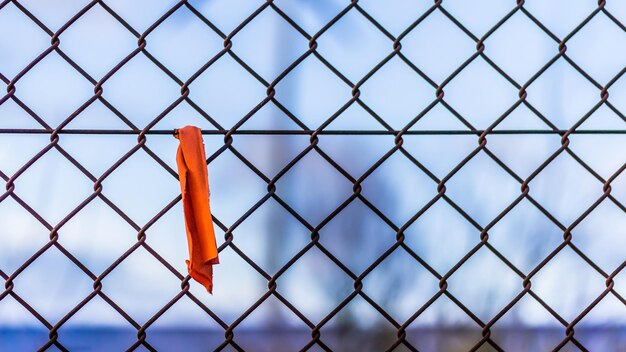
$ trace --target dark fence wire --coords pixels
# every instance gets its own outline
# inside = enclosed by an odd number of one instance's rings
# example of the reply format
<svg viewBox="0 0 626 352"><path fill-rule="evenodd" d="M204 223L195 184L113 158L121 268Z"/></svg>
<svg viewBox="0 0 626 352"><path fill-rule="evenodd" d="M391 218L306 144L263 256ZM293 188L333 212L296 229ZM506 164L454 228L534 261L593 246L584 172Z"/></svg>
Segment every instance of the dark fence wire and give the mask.
<svg viewBox="0 0 626 352"><path fill-rule="evenodd" d="M0 202L10 196L50 231L50 241L12 273L0 271L0 275L5 281L5 289L0 295L0 300L10 295L25 308L49 330L49 340L41 349L52 347L67 351L58 339L58 329L95 296L100 296L137 330L137 341L128 349L133 350L141 346L151 350L156 350L147 340L146 330L184 295L192 300L224 329L224 340L217 350L229 347L242 351L233 330L270 296L274 296L300 318L311 330L311 340L301 349L306 350L315 346L331 351L319 330L356 296L360 296L397 329L397 337L387 350L394 350L399 344L413 351L417 350L407 339L406 328L441 296L446 296L472 319L482 330L482 337L470 350L478 350L486 344L497 350L503 350L491 337L491 327L524 296L531 296L564 326L565 335L554 350L558 350L571 342L582 350L587 350L575 336L576 325L609 293L626 305L626 301L614 288L614 278L626 265L626 260L612 272L605 272L571 242L573 229L603 201L609 200L626 213L626 207L611 195L611 183L626 169L626 163L607 179L603 178L569 148L569 136L576 133L597 134L625 134L626 130L578 130L576 129L604 104L625 122L626 118L608 99L610 87L626 72L625 67L604 86L597 82L567 55L567 43L595 16L604 15L624 32L626 27L605 8L606 1L599 1L597 7L564 38L559 38L526 9L522 0L512 4L512 9L481 37L477 37L447 10L442 0L438 0L396 38L354 0L316 33L311 35L270 0L264 3L230 33L224 33L187 1L180 1L141 34L103 1L92 1L55 32L50 29L17 0L5 0L0 3L0 10L11 2L51 37L51 45L12 79L0 74L0 78L7 86L7 94L0 98L0 104L12 100L41 125L41 129L0 129L0 133L26 134L37 133L50 134L50 143L11 176L0 171L0 176L6 183L6 191L0 197ZM268 281L268 291L230 325L226 323L189 291L189 276L183 276L146 242L146 231L182 198L177 197L143 226L135 222L102 193L102 182L134 153L142 149L177 179L177 174L146 145L147 136L153 134L169 134L173 131L151 129L183 100L210 122L216 128L202 133L224 135L224 145L207 159L208 163L227 150L237 157L267 184L267 194L248 210L229 228L214 217L215 224L225 232L225 240L218 250L229 247ZM93 280L93 291L56 323L49 322L13 290L15 278L53 245ZM103 272L97 276L60 244L58 230L96 197L103 201L137 231L137 242ZM140 246L145 249L181 281L181 291L142 326L102 291L102 280ZM51 224L20 198L15 182L30 166L51 149L56 149L94 183L94 192L57 224ZM311 241L272 276L265 271L235 245L233 231L269 198L274 199L310 231ZM49 125L15 95L17 82L51 52L55 52L94 86L93 96L55 128ZM354 291L316 325L277 291L277 279L312 247L316 247L354 281ZM144 55L181 87L180 96L143 129L135 125L103 97L103 84L136 55ZM362 273L354 273L319 242L319 230L357 198L396 232L396 243L379 257ZM137 38L137 47L99 80L94 79L59 48L62 34L94 6L100 6ZM317 225L310 224L276 193L276 182L309 152L316 152L353 184L353 194ZM266 97L230 129L224 128L189 97L191 83L224 55L228 55L267 88ZM397 321L362 290L364 278L395 250L404 250L439 280L439 291L406 321ZM445 201L480 232L480 242L446 273L439 273L404 243L404 231L439 199ZM431 178L438 193L402 227L395 224L361 194L361 183L395 152L401 153ZM318 127L307 126L275 98L275 86L309 55L315 57L352 89L352 98ZM185 7L224 40L224 48L184 82L150 53L146 37L181 7ZM521 278L523 284L517 296L489 321L483 321L449 292L447 280L475 253L484 246ZM481 151L487 155L520 184L520 195L484 228L446 195L446 182ZM235 53L231 39L263 11L275 11L309 42L309 49L292 63L271 82L266 81ZM563 242L526 275L489 243L489 230L523 199L527 199L563 232ZM400 59L433 87L433 101L400 130L395 130L360 99L360 87L394 56ZM479 130L444 101L445 88L462 70L479 56L519 91L518 100L485 130ZM532 290L532 278L565 247L569 247L591 267L606 279L606 289L571 321L565 320ZM352 82L317 51L317 39L349 11L356 11L390 40L390 53L358 82ZM476 43L476 51L439 85L402 54L402 39L436 10L445 16ZM603 194L571 224L562 224L529 194L529 183L557 157L566 152L603 185ZM484 41L516 13L522 13L553 40L559 52L526 82L517 82L493 62L484 52ZM562 58L599 91L598 103L567 130L559 129L528 102L526 89L555 62ZM518 175L488 149L489 134L557 134L561 136L561 146L532 173L525 179ZM234 134L263 134L310 135L310 144L271 179L232 146ZM92 174L58 144L61 134L137 134L137 144L98 178ZM440 180L403 147L403 136L413 134L451 135L465 134L478 136L476 148ZM395 135L395 146L357 178L347 172L318 146L318 136L323 134L346 135ZM127 130L72 130L64 128L97 99L128 126ZM238 130L242 125L266 104L274 104L303 130ZM326 131L326 127L353 104L358 104L386 129L378 131ZM408 131L438 103L443 106L468 128L463 131ZM546 124L546 130L493 130L519 105L524 105Z"/></svg>

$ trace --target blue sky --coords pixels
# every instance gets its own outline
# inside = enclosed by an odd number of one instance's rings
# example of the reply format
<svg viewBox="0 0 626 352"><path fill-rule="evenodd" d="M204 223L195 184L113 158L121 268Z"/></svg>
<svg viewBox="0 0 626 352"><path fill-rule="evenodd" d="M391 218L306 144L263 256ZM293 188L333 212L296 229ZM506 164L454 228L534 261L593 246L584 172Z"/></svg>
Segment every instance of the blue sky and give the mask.
<svg viewBox="0 0 626 352"><path fill-rule="evenodd" d="M93 182L53 148L15 180L15 192L53 227L93 192ZM59 242L97 275L136 242L137 231L97 197L59 229ZM16 96L54 129L93 95L93 85L53 51L16 82ZM141 228L179 194L178 181L141 149L104 180L102 192ZM180 86L140 52L103 84L103 97L141 130L180 96ZM16 278L14 291L54 323L91 292L93 281L53 247ZM223 49L223 39L183 5L146 37L146 49L183 82ZM233 231L235 245L272 275L310 241L311 232L272 198ZM97 4L60 35L60 48L97 81L137 47L137 38ZM226 54L191 83L189 97L224 129L229 129L266 97L266 87ZM319 126L352 98L351 87L311 54L276 85L276 99L311 130ZM180 291L180 281L141 247L103 280L103 291L140 322L144 322ZM278 181L276 193L314 227L352 195L353 184L313 150ZM437 183L397 151L362 182L362 194L399 228L437 195ZM395 130L399 130L437 98L435 89L398 57L393 57L360 87L360 100ZM232 38L232 50L268 83L310 48L307 39L269 7ZM479 56L444 87L444 101L478 130L487 128L518 100L518 89ZM355 84L392 51L394 43L354 8L317 39L317 52ZM445 201L439 200L406 229L406 244L442 275L479 242L480 232ZM395 231L357 199L320 230L320 242L358 275L395 241ZM482 151L446 182L446 195L484 227L520 195L520 184ZM401 53L438 85L476 51L476 42L437 9L403 38ZM315 247L278 279L278 291L316 323L352 291L353 281ZM561 57L527 87L527 101L559 129L568 130L600 101L600 90ZM484 54L521 86L558 53L558 45L520 10L484 41ZM570 225L603 194L602 183L564 152L530 182L530 195L566 227ZM400 248L366 278L363 290L400 322L406 320L438 290L438 280ZM484 247L448 279L450 292L486 322L522 290L522 279ZM489 242L523 272L527 273L562 242L563 231L525 199L491 229ZM533 290L568 321L574 318L605 289L604 278L567 247L533 278ZM626 33L601 12L567 42L567 55L603 87L626 66ZM267 193L267 184L228 150L209 163L212 208L217 219L228 228ZM190 291L227 322L231 322L267 291L267 281L229 247L220 254L220 265L215 268L215 294L210 297L194 282ZM607 199L573 230L573 242L606 273L612 273L626 256L626 213ZM0 73L10 80L50 45L50 37L11 3L0 9ZM0 269L10 274L48 241L49 231L11 197L0 202ZM488 134L488 149L524 180L561 146L561 135L530 134ZM478 146L476 135L417 134L404 136L403 148L441 180ZM318 147L357 179L395 145L393 135L320 135ZM270 179L310 144L309 135L233 135L233 147ZM136 135L96 135L60 134L59 145L98 178L138 142ZM606 180L626 162L624 134L573 134L569 148ZM187 252L180 202L149 228L146 242L184 275ZM523 6L558 38L564 38L596 8L596 1L555 1L548 3L534 0ZM479 38L515 7L514 2L444 1L445 8ZM430 2L399 0L386 2L360 1L359 5L396 37L431 6ZM0 171L10 177L51 141L48 134L3 133L0 137ZM312 36L349 3L347 1L275 1L276 5ZM264 2L223 0L189 2L226 35ZM140 34L175 3L108 1L106 3ZM76 1L50 2L32 0L22 4L54 32L87 3ZM98 100L69 123L64 129L128 130L128 126ZM186 296L155 323L165 326L218 326ZM559 322L529 296L502 319L503 323L533 326L559 326ZM67 325L128 325L106 302L97 297L68 321ZM353 104L328 125L327 130L386 130L362 105ZM414 322L419 325L475 324L452 302L442 298ZM241 126L240 130L302 129L270 102ZM218 129L184 101L152 128L167 131L190 123L209 131ZM412 127L410 131L466 130L470 129L439 103ZM243 326L258 327L280 316L286 324L303 327L303 323L281 303L266 303L245 320ZM621 324L626 318L626 307L609 294L581 324ZM43 128L11 99L0 105L0 129L38 129ZM512 112L495 130L544 130L551 129L524 104ZM37 326L41 324L9 296L0 302L0 326ZM603 104L577 129L625 131L624 119ZM174 170L177 141L171 135L148 135L146 146ZM368 326L380 315L360 296L347 306L359 326ZM622 109L626 90L621 78L609 88L609 102ZM223 134L206 134L206 155L212 155L225 144ZM623 204L626 199L626 176L620 175L612 183L612 195ZM626 4L611 1L606 7L619 20L626 21ZM617 275L614 289L624 290L626 281Z"/></svg>

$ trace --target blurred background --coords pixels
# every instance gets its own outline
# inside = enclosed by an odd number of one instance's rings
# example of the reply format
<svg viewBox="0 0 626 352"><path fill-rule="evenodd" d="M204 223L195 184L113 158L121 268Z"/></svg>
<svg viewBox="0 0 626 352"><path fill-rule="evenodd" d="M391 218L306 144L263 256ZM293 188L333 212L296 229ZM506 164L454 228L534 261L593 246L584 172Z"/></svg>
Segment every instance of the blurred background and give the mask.
<svg viewBox="0 0 626 352"><path fill-rule="evenodd" d="M532 290L552 311L527 293L491 327L491 341L480 350L551 351L566 337L565 326L576 319L575 336L562 350L626 351L626 308L621 297L609 292L588 314L576 318L606 290L605 278L615 272L614 292L626 295L626 279L619 268L626 258L626 176L618 172L626 161L626 79L615 79L626 66L626 32L615 21L626 22L626 2L610 1L579 30L574 29L599 7L595 0L528 1L493 33L489 31L517 6L515 1L446 0L435 10L432 2L412 0L363 0L326 28L351 2L335 0L275 0L241 28L237 27L266 2L249 0L189 0L147 33L145 48L104 81L101 96L69 121L62 129L100 133L61 133L57 144L97 179L137 144L137 130L168 131L189 124L203 128L213 208L219 245L223 243L225 229L232 229L232 244L271 278L312 241L312 228L319 227L319 241L277 277L276 291L315 326L322 322L320 340L335 351L383 351L395 343L399 326L408 321L405 340L419 351L465 351L482 339L482 328L523 291L523 278L563 243L563 228L573 225L572 242L579 253L567 245L532 277ZM66 315L93 292L93 280L54 245L24 269L19 267L51 240L49 226L58 227L58 243L97 277L137 242L137 229L148 225L145 242L182 275L186 275L187 248L181 201L160 214L180 194L179 181L152 157L148 150L174 170L177 141L168 133L146 134L146 143L104 179L101 193L129 217L125 219L97 196L67 221L63 219L93 193L94 182L54 146L14 179L15 190L0 201L0 269L5 280L15 272L12 294L0 296L0 351L36 351L50 340L42 318L53 326L63 319L56 340L70 351L113 351L129 349L137 340L137 329L98 294L65 321ZM0 104L0 174L6 182L51 142L49 129L55 129L95 95L93 81L99 81L137 48L138 39L177 2L108 0L95 5L59 34L59 50L84 71L75 69L54 49L24 74L19 73L50 47L53 34L90 2L29 0L0 2L0 85L5 89L16 76L15 93ZM189 291L227 326L235 322L233 339L241 349L253 351L296 351L311 341L311 327L274 295L257 304L268 291L268 280L229 245L221 253L212 296L193 280ZM141 245L104 278L101 290L142 327L181 291L181 280ZM237 350L224 344L224 327L185 294L146 328L146 341L158 351ZM477 130L487 129L519 100L519 88L528 82L526 104L519 104L487 136L487 150L524 181L561 147L561 136L553 129L587 131L569 135L569 152L562 152L529 182L529 194L550 216L524 197L493 226L492 222L521 196L521 183L483 150L447 178L453 169L479 146ZM447 278L448 293L428 303L439 291L439 279L480 243L480 228L488 227L490 249L483 246ZM309 50L309 38L320 32L316 50L276 83L274 101L255 109L267 97L267 85ZM180 101L181 85L224 49L224 36L233 32L231 54L222 55L189 84L189 100ZM291 167L290 162L311 145L311 135L297 131L316 129L332 117L317 145ZM372 266L395 243L398 228L404 228L404 245L423 260L427 268L401 246ZM285 170L276 183L276 197L266 198L269 184L242 161L242 156L269 180ZM567 41L567 60L561 56L537 77L533 77L559 53L559 43L545 31ZM394 133L410 125L401 148L372 167L396 146ZM246 119L236 130L254 132L233 134L232 149L224 149L224 132ZM400 53L374 70L395 48L391 37L402 36ZM367 270L360 295L353 296L355 281L346 270L358 276ZM476 39L486 35L484 54L464 65L476 52ZM603 194L603 181L611 178L611 196L593 207ZM353 197L353 179L364 178L360 199ZM446 199L438 198L437 180L446 178ZM601 104L601 88L609 84L609 104ZM445 84L443 102L433 105L440 84ZM349 102L358 81L360 102ZM24 307L23 301L39 313L41 320ZM344 170L340 172L318 150ZM517 272L495 254L503 255ZM395 351L411 350L402 344Z"/></svg>

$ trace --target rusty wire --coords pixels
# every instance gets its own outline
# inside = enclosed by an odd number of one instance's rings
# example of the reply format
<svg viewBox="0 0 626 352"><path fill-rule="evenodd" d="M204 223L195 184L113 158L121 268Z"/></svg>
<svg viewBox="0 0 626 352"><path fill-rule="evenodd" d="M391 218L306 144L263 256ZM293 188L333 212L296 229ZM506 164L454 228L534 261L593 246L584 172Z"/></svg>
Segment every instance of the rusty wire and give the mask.
<svg viewBox="0 0 626 352"><path fill-rule="evenodd" d="M229 347L242 351L233 330L268 298L273 296L282 302L311 329L311 339L301 350L307 350L315 345L325 350L332 350L325 342L320 330L356 296L360 296L397 329L397 339L387 350L393 350L400 345L416 351L406 338L406 328L441 296L446 296L470 317L482 330L482 337L470 350L477 350L486 344L497 350L503 350L491 337L491 327L524 296L532 297L563 325L565 334L555 351L571 342L585 352L585 347L575 336L576 324L584 317L606 296L610 294L626 305L626 299L614 290L614 278L626 265L626 260L612 272L605 272L572 243L573 232L577 225L603 201L608 200L625 212L626 207L611 194L611 183L626 169L624 164L610 178L604 179L569 148L569 136L576 133L597 134L624 134L625 130L576 130L603 104L625 121L626 117L608 100L610 87L626 72L625 67L604 86L597 82L567 55L567 42L596 15L603 14L622 30L626 29L605 7L605 0L563 39L555 35L525 8L523 0L517 0L510 11L481 37L477 37L447 10L442 0L438 0L397 37L392 34L354 0L316 33L309 34L275 4L268 0L229 33L224 33L187 1L180 1L141 34L103 1L91 1L55 32L50 29L17 0L5 0L0 3L0 10L11 2L51 37L50 46L11 79L0 73L0 78L7 86L7 93L0 98L0 104L11 99L41 125L41 129L0 129L0 133L27 134L50 134L50 143L11 176L0 171L0 176L6 183L6 191L0 197L0 202L10 196L50 231L50 241L12 273L0 272L5 284L0 300L11 295L49 330L49 340L41 350L54 346L63 351L68 350L57 340L59 328L96 296L100 296L137 330L137 340L128 350L142 346L150 350L156 350L147 340L146 330L184 295L191 299L224 329L224 340L217 350ZM203 133L224 135L224 145L207 159L207 164L228 149L267 184L267 192L229 228L216 218L215 222L225 233L225 240L218 250L229 247L267 280L268 291L230 325L226 323L189 291L189 277L181 274L146 242L146 231L180 200L179 195L143 226L135 222L102 193L104 180L138 150L143 150L177 179L177 174L146 145L147 136L154 134L169 134L173 131L151 129L183 100L217 128ZM93 291L56 323L48 321L14 291L14 279L53 245L93 280ZM99 198L137 231L137 242L100 274L96 275L59 243L59 229L95 198ZM181 288L179 293L142 325L136 321L102 291L102 280L139 247L143 247L180 280ZM16 190L16 181L30 166L51 149L56 149L94 183L93 193L58 223L51 224L26 203ZM235 245L233 231L269 198L274 199L310 231L311 241L272 276L265 271ZM50 126L15 95L17 82L51 52L56 53L93 85L93 96L56 127ZM354 282L354 290L316 325L277 291L277 280L312 247L317 247ZM142 129L136 126L103 97L103 84L136 55L144 55L180 86L180 96ZM94 79L59 47L61 34L94 6L100 6L137 38L137 47L99 80ZM229 56L267 88L266 97L230 129L225 129L189 97L191 83L225 54ZM353 272L319 242L319 231L353 201L358 198L396 233L396 242L361 273ZM316 226L308 222L276 193L276 182L309 152L316 152L353 184L353 193ZM145 37L181 7L185 7L223 39L223 49L206 63L185 82L180 79L150 53ZM439 281L439 291L406 321L397 321L362 290L364 278L395 250L404 250ZM337 111L319 126L307 126L275 98L275 86L308 56L314 56L352 89L352 97ZM480 232L480 242L447 272L438 272L404 243L406 229L439 200L445 201ZM489 321L482 321L449 291L447 280L475 253L484 246L523 280L518 295ZM431 178L438 193L407 222L399 226L392 221L361 193L363 181L394 153L401 153ZM489 223L483 227L446 195L446 182L481 151L487 155L520 184L520 192L516 199ZM232 39L262 11L275 11L309 42L309 49L292 63L271 82L266 81L237 55ZM489 243L489 230L523 199L528 200L563 232L563 242L528 273L524 273ZM359 88L394 56L400 58L418 75L432 86L433 101L400 130L395 130L361 100ZM606 289L572 321L565 320L532 290L532 278L565 247L569 247L605 279ZM462 70L479 56L519 91L518 100L485 130L478 130L445 101L445 88ZM529 183L561 153L568 153L588 172L603 184L602 195L570 225L561 223L530 195ZM438 84L407 58L402 51L402 39L436 10L445 16L475 42L475 52L447 78ZM352 82L317 51L317 40L349 11L357 12L389 39L389 54L357 82ZM526 89L555 62L562 57L599 91L598 103L567 130L559 129L528 102ZM553 40L559 52L526 82L517 82L496 65L485 53L485 40L516 13L522 13ZM488 137L492 134L555 134L561 136L561 146L526 178L520 177L488 149ZM235 134L263 134L310 135L310 144L271 179L231 145ZM403 135L428 134L436 135L467 134L477 136L477 147L444 177L439 179L403 147ZM318 146L318 136L323 134L345 135L354 134L395 136L395 145L362 175L355 177L346 171ZM62 134L137 134L137 144L99 177L92 174L58 144ZM129 127L125 130L90 130L64 129L68 124L97 99ZM302 130L239 130L241 126L266 104L274 104L299 126ZM324 129L352 104L358 104L386 129L378 131L330 131ZM468 128L464 131L417 131L408 130L436 105L442 105ZM549 127L544 130L493 130L519 105L525 105Z"/></svg>

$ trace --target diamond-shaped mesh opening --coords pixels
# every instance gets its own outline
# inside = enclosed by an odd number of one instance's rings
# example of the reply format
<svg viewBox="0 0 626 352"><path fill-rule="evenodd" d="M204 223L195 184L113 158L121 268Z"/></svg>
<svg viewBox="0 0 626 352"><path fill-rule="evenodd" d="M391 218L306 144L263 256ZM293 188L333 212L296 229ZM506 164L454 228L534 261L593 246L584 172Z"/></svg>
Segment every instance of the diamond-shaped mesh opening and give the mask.
<svg viewBox="0 0 626 352"><path fill-rule="evenodd" d="M136 38L102 7L95 6L82 16L60 37L61 43L60 47L67 55L90 75L96 79L100 79L136 48ZM92 40L95 36L99 40Z"/></svg>
<svg viewBox="0 0 626 352"><path fill-rule="evenodd" d="M180 289L177 278L162 265L147 251L143 248L138 248L133 252L102 280L103 287L102 291L115 302L134 319L142 324L147 321L176 295ZM133 302L136 295L141 295L144 301L142 305L138 305Z"/></svg>
<svg viewBox="0 0 626 352"><path fill-rule="evenodd" d="M485 42L485 53L509 75L521 84L525 83L551 59L558 51L557 44L544 32L538 27L526 16L519 11L508 20L492 35ZM516 57L524 57L524 60L515 60Z"/></svg>
<svg viewBox="0 0 626 352"><path fill-rule="evenodd" d="M310 231L274 199L269 199L259 207L240 225L233 232L235 245L263 269L272 276L310 242Z"/></svg>
<svg viewBox="0 0 626 352"><path fill-rule="evenodd" d="M221 290L215 290L213 295L214 299L208 300L205 297L207 293L204 287L192 281L192 291L196 299L196 304L199 301L209 309L217 314L225 324L231 324L236 321L239 317L245 314L247 310L256 306L256 302L267 292L267 281L248 263L233 250L223 250L220 254L220 265L224 264L228 264L230 269L226 272L214 271L214 281L220 280L227 283Z"/></svg>
<svg viewBox="0 0 626 352"><path fill-rule="evenodd" d="M207 114L214 119L217 123L225 128L230 128L242 119L264 99L265 91L263 85L259 82L243 68L230 56L221 56L206 69L190 86L190 98ZM238 83L225 87L221 84L229 81Z"/></svg>
<svg viewBox="0 0 626 352"><path fill-rule="evenodd" d="M533 281L533 291L560 316L567 321L571 321L575 318L602 293L605 288L603 284L604 280L601 275L585 262L573 251L568 247L557 254L554 260L550 261L537 275ZM549 297L547 293L551 290L550 286L555 284L552 278L562 270L558 266L566 266L575 272L577 275L570 275L562 279L560 283L563 289L561 296L557 299L556 297Z"/></svg>
<svg viewBox="0 0 626 352"><path fill-rule="evenodd" d="M277 183L277 193L284 197L285 201L291 206L306 220L315 226L328 216L344 202L352 193L352 188L349 181L320 155L315 151L311 151L296 163ZM300 192L293 192L293 188L300 189ZM317 172L310 172L310 170L317 170Z"/></svg>
<svg viewBox="0 0 626 352"><path fill-rule="evenodd" d="M325 226L320 231L320 243L354 273L360 273L366 270L380 256L395 243L395 231L389 226L360 200L354 200ZM354 255L355 250L359 252L359 256ZM387 270L392 272L395 270Z"/></svg>
<svg viewBox="0 0 626 352"><path fill-rule="evenodd" d="M444 90L446 94L445 99L456 110L475 128L483 129L488 127L507 111L518 100L518 95L516 89L498 72L485 61L480 58L477 58L467 65L450 83Z"/></svg>
<svg viewBox="0 0 626 352"><path fill-rule="evenodd" d="M403 322L407 320L417 311L434 295L439 291L438 280L403 249L398 249L385 258L363 281L364 286L363 290L376 304L387 312L396 321ZM419 293L414 293L419 286ZM391 286L394 290L388 290Z"/></svg>
<svg viewBox="0 0 626 352"><path fill-rule="evenodd" d="M527 89L528 95L528 101L536 111L549 120L553 124L559 128L569 128L591 110L600 99L600 93L599 89L586 79L568 62L562 58L559 58L532 83ZM551 92L553 97L548 99Z"/></svg>
<svg viewBox="0 0 626 352"><path fill-rule="evenodd" d="M55 127L65 120L93 95L93 86L84 78L58 54L53 52L43 58L17 82L15 95L27 105L37 117L50 126ZM55 82L64 81L64 89L55 89Z"/></svg>
<svg viewBox="0 0 626 352"><path fill-rule="evenodd" d="M186 7L182 7L171 15L145 39L150 42L150 53L181 79L186 80L223 49L223 41L218 34L208 27Z"/></svg>
<svg viewBox="0 0 626 352"><path fill-rule="evenodd" d="M94 199L66 223L61 229L59 242L72 253L76 253L76 257L93 273L100 274L105 270L120 256L129 248L136 243L136 230L100 199Z"/></svg>
<svg viewBox="0 0 626 352"><path fill-rule="evenodd" d="M524 273L528 273L534 268L562 243L562 231L534 205L529 201L525 199L518 204L503 218L489 230L489 242L516 267ZM533 239L540 235L542 239L540 243Z"/></svg>
<svg viewBox="0 0 626 352"><path fill-rule="evenodd" d="M301 62L283 79L276 85L276 99L285 108L297 119L311 129L315 129L332 116L350 100L350 88L335 75L317 58L313 56L308 56ZM307 99L301 99L304 95Z"/></svg>
<svg viewBox="0 0 626 352"><path fill-rule="evenodd" d="M395 127L401 127L406 125L427 107L434 99L432 87L416 73L404 62L395 56L382 67L367 81L362 86L362 100L387 122Z"/></svg>
<svg viewBox="0 0 626 352"><path fill-rule="evenodd" d="M15 279L15 293L47 321L57 322L69 311L79 304L92 290L90 278L57 249L51 248L43 253ZM60 276L53 274L57 270L63 270L66 276ZM46 297L37 292L48 292Z"/></svg>
<svg viewBox="0 0 626 352"><path fill-rule="evenodd" d="M488 321L505 307L521 291L520 287L521 279L512 271L498 258L485 248L482 248L468 259L460 269L453 274L449 281L450 287L450 292L465 306L472 312L477 312L477 317L483 321ZM483 276L482 285L478 286L472 284L479 276ZM484 305L483 309L479 308L480 305ZM497 295L492 292L499 291Z"/></svg>
<svg viewBox="0 0 626 352"><path fill-rule="evenodd" d="M569 155L565 154L560 154L541 171L529 184L531 188L531 193L536 197L537 201L557 219L567 226L580 217L602 194L602 190L598 188L602 183L594 177ZM558 179L551 175L561 175ZM571 191L573 187L576 191Z"/></svg>
<svg viewBox="0 0 626 352"><path fill-rule="evenodd" d="M143 55L136 55L127 62L108 80L104 83L102 96L109 101L113 109L137 126L142 128L159 115L179 97L180 89L173 81L152 62Z"/></svg>
<svg viewBox="0 0 626 352"><path fill-rule="evenodd" d="M426 174L416 166L400 152L396 152L389 157L377 168L371 174L363 183L363 195L382 212L399 226L404 224L427 204L436 194L436 187ZM400 180L408 181L401 186Z"/></svg>
<svg viewBox="0 0 626 352"><path fill-rule="evenodd" d="M177 196L177 185L174 178L148 155L143 150L139 150L128 158L103 181L103 193L120 209L142 226L151 219ZM141 176L145 173L150 174L149 179ZM159 189L159 194L155 193L153 189ZM124 195L133 195L130 198Z"/></svg>
<svg viewBox="0 0 626 352"><path fill-rule="evenodd" d="M503 212L507 207L513 203L520 193L518 183L504 170L485 154L481 152L468 161L461 170L450 179L447 187L449 196L463 208L467 211L470 216L482 225L485 226ZM470 177L472 173L480 174L480 177Z"/></svg>
<svg viewBox="0 0 626 352"><path fill-rule="evenodd" d="M259 14L251 23L243 28L234 39L234 43L237 47L237 55L243 59L251 68L265 79L269 81L273 80L282 72L286 69L299 57L307 51L308 47L307 40L301 34L276 12L271 9L266 9ZM284 46L288 48L279 53L273 45L275 36L279 37ZM268 35L267 30L272 30L273 35Z"/></svg>
<svg viewBox="0 0 626 352"><path fill-rule="evenodd" d="M277 282L278 286L277 290L297 309L309 318L311 322L317 324L333 312L338 305L347 298L354 287L349 276L334 263L320 250L316 248L312 248L299 258ZM291 284L296 280L298 281L298 285Z"/></svg>
<svg viewBox="0 0 626 352"><path fill-rule="evenodd" d="M49 151L29 166L15 181L15 193L49 223L55 225L65 218L88 197L92 194L93 188L89 179L66 158L55 149ZM29 185L23 188L19 185Z"/></svg>
<svg viewBox="0 0 626 352"><path fill-rule="evenodd" d="M472 225L443 200L438 200L406 230L407 237L405 241L410 248L433 268L443 274L448 271L475 246L479 243L478 233Z"/></svg>
<svg viewBox="0 0 626 352"><path fill-rule="evenodd" d="M475 52L475 43L460 29L439 11L434 11L415 27L412 31L408 33L403 41L403 49L402 53L415 65L433 80L439 83L443 81L450 75L466 60Z"/></svg>
<svg viewBox="0 0 626 352"><path fill-rule="evenodd" d="M355 10L351 10L339 19L318 41L319 48L317 50L323 56L344 75L353 82L358 82L391 52L391 41L387 38L365 18Z"/></svg>
<svg viewBox="0 0 626 352"><path fill-rule="evenodd" d="M624 230L626 222L624 43L626 39L625 6L616 1L431 1L205 1L163 2L110 0L105 2L7 1L0 3L0 103L0 229L0 350L271 351L441 351L610 350L625 344L626 308ZM214 295L187 276L187 252L172 129L191 124L203 129L220 263L216 270Z"/></svg>

